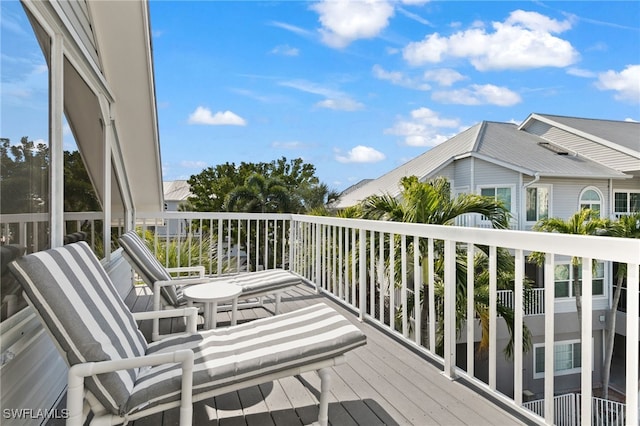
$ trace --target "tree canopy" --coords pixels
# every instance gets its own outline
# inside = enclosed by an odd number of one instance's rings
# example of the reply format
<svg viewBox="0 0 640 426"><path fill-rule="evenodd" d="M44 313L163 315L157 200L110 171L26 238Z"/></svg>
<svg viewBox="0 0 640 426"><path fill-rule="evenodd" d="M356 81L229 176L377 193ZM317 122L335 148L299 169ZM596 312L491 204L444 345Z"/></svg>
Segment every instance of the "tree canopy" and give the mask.
<svg viewBox="0 0 640 426"><path fill-rule="evenodd" d="M196 211L244 211L301 213L325 205L329 198L335 195L317 178L315 167L299 158L287 160L284 156L268 163L262 162L257 163L243 162L237 165L229 162L204 169L201 173L192 176L188 181L193 196L189 198L190 207Z"/></svg>

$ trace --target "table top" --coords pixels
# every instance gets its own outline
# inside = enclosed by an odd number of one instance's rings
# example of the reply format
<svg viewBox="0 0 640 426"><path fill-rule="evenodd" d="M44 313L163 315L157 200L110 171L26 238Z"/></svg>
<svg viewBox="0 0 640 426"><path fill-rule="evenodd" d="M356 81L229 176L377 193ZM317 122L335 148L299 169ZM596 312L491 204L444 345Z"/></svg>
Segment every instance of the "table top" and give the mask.
<svg viewBox="0 0 640 426"><path fill-rule="evenodd" d="M186 299L198 302L210 302L223 301L237 297L242 291L242 287L235 284L215 282L213 283L206 283L188 286L183 289L183 294Z"/></svg>

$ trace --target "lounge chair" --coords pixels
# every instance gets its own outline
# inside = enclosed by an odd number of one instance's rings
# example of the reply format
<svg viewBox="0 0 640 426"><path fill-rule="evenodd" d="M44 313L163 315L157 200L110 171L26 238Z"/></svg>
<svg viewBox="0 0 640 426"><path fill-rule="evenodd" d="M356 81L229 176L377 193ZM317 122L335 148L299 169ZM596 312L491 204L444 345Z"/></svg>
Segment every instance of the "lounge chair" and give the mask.
<svg viewBox="0 0 640 426"><path fill-rule="evenodd" d="M301 278L292 272L281 269L273 269L212 278L205 276L205 268L201 266L174 268L166 268L162 265L134 230L122 234L119 238L120 245L123 249L123 254L141 278L153 290L153 310L160 310L162 301L168 306L176 308L186 305L186 301L183 297L182 291L184 286L212 282L227 282L239 285L243 289L239 299L243 300L271 295L275 296L275 313L278 315L282 292L301 283ZM196 272L198 276L187 278L173 278L170 272ZM154 320L153 329L154 340L159 337L159 322Z"/></svg>
<svg viewBox="0 0 640 426"><path fill-rule="evenodd" d="M197 311L194 307L158 313L164 317L183 315L188 317L187 334L148 344L137 328L136 319L150 319L155 313L133 314L128 310L103 267L84 241L24 256L12 262L9 267L22 286L26 297L37 313L69 366L67 398L68 425L82 425L89 411L104 424L118 424L180 406L180 425L190 425L192 420L192 403L217 395L308 371L317 371L321 379L321 389L318 424L326 425L328 417L329 368L343 361L346 352L366 343L366 339L360 330L332 308L319 304L288 313L256 320L232 327L195 333Z"/></svg>

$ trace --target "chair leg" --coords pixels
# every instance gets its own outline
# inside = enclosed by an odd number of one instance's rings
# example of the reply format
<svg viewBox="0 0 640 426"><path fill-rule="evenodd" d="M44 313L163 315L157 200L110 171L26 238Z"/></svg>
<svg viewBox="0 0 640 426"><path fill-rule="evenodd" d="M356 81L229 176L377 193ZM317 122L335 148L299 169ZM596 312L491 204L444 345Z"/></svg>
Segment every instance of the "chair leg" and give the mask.
<svg viewBox="0 0 640 426"><path fill-rule="evenodd" d="M317 424L321 426L328 426L328 403L329 393L331 385L331 372L329 368L323 368L318 370L318 374L321 380L321 388L318 420Z"/></svg>

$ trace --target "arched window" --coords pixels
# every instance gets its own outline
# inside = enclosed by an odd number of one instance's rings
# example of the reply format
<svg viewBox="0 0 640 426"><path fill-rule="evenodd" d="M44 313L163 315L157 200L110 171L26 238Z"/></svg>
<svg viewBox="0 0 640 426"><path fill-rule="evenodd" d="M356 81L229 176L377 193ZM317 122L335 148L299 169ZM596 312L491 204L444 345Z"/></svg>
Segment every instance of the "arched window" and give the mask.
<svg viewBox="0 0 640 426"><path fill-rule="evenodd" d="M581 192L579 200L579 209L591 209L599 218L601 215L602 195L598 189L594 187L587 187Z"/></svg>

